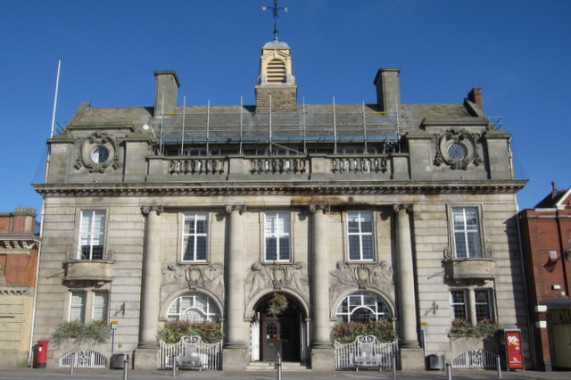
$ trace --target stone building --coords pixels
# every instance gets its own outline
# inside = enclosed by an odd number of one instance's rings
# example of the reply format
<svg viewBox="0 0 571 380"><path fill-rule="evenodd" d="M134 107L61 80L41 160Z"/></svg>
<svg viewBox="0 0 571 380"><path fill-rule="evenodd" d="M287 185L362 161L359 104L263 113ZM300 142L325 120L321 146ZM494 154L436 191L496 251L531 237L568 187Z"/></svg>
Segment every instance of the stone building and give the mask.
<svg viewBox="0 0 571 380"><path fill-rule="evenodd" d="M530 302L530 311L536 354L536 367L550 371L554 368L561 369L571 369L571 298L570 294L571 272L571 189L557 190L554 184L552 192L548 195L533 208L521 211L519 215L521 221L522 241L525 259Z"/></svg>
<svg viewBox="0 0 571 380"><path fill-rule="evenodd" d="M34 298L36 286L36 278L40 240L36 233L35 210L23 207L17 207L14 211L0 213L0 354L0 368L9 368L26 365L31 345L31 335L34 312Z"/></svg>
<svg viewBox="0 0 571 380"><path fill-rule="evenodd" d="M118 321L115 352L134 353L135 368L154 367L157 353L157 329L168 320L220 320L224 327L223 369L244 369L253 362L274 361L278 350L286 361L306 363L313 369L332 369L335 363L330 333L336 321L394 320L400 342L400 361L402 368L424 368L424 354L444 355L447 361L464 349L449 333L453 319L464 318L474 325L482 318L494 319L507 328L520 328L527 337L525 303L516 218L516 193L526 182L514 179L509 134L496 128L483 111L481 89L475 88L458 104L401 104L398 68L380 68L373 79L378 101L373 104L331 104L313 105L299 104L290 46L276 39L262 47L255 105L213 106L177 105L179 79L173 71L156 71L155 105L151 107L95 108L84 102L63 131L48 141L51 153L46 183L33 185L44 198L43 244L35 339L47 338L63 320L95 318ZM267 302L276 291L286 296L289 306L280 319L267 313ZM49 347L50 365L55 365L72 347ZM110 345L91 347L109 358Z"/></svg>

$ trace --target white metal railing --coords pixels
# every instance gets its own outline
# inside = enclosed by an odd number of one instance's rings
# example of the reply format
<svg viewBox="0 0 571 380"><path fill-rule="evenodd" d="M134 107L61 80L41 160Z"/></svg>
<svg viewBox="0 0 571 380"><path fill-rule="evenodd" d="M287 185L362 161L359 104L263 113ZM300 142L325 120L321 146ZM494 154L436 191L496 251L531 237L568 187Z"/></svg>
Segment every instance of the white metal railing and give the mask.
<svg viewBox="0 0 571 380"><path fill-rule="evenodd" d="M398 341L386 343L378 342L375 336L358 336L353 343L343 343L335 342L336 370L348 369L370 368L385 369L392 369L398 355Z"/></svg>
<svg viewBox="0 0 571 380"><path fill-rule="evenodd" d="M222 341L215 343L208 343L202 342L200 338L196 336L189 337L184 335L178 343L171 343L159 342L159 350L157 354L157 369L172 369L173 365L173 359L185 355L185 342L191 339L197 342L197 354L200 359L201 367L202 369L221 370L222 354Z"/></svg>
<svg viewBox="0 0 571 380"><path fill-rule="evenodd" d="M456 356L452 361L452 367L455 368L482 369L496 369L497 365L497 354L481 349L475 349L466 351Z"/></svg>
<svg viewBox="0 0 571 380"><path fill-rule="evenodd" d="M105 356L95 351L89 350L77 350L68 353L61 357L59 361L59 367L69 367L73 361L73 368L107 368L107 360Z"/></svg>

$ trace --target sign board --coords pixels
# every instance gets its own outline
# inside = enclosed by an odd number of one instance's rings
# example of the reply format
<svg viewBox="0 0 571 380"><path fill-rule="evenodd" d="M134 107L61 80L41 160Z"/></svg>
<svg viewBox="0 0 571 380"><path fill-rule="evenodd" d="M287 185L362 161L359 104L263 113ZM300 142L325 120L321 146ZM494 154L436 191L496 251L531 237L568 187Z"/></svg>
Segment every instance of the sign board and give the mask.
<svg viewBox="0 0 571 380"><path fill-rule="evenodd" d="M112 330L117 330L118 326L118 321L111 321L111 322L110 326Z"/></svg>
<svg viewBox="0 0 571 380"><path fill-rule="evenodd" d="M523 369L524 367L522 348L521 339L521 334L520 330L504 330L505 337L507 361L507 369Z"/></svg>

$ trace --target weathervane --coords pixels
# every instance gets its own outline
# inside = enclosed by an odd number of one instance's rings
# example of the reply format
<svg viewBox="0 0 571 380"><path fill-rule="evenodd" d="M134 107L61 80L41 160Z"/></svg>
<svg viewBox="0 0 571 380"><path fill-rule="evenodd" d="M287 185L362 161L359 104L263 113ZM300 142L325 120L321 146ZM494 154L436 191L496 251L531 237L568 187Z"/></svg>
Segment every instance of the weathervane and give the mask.
<svg viewBox="0 0 571 380"><path fill-rule="evenodd" d="M264 6L263 5L262 10L267 10L268 8L272 10L274 19L274 41L278 41L278 22L279 12L280 10L285 12L289 12L287 7L279 7L278 4L278 0L274 0L274 5L272 6Z"/></svg>

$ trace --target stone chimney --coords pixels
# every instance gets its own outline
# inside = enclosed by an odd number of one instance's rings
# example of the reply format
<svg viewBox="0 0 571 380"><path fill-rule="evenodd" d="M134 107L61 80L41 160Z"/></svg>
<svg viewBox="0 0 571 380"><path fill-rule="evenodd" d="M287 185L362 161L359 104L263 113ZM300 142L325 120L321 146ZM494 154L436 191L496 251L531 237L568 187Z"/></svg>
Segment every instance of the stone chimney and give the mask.
<svg viewBox="0 0 571 380"><path fill-rule="evenodd" d="M377 91L377 101L378 105L382 111L391 113L396 112L399 110L401 102L399 78L400 70L399 68L380 68L376 76L374 81Z"/></svg>
<svg viewBox="0 0 571 380"><path fill-rule="evenodd" d="M469 92L468 96L468 100L469 100L474 103L479 107L479 109L483 111L483 104L481 88L477 87L475 87Z"/></svg>
<svg viewBox="0 0 571 380"><path fill-rule="evenodd" d="M172 71L155 71L156 85L155 92L154 117L164 114L172 113L177 105L177 101L178 89L180 86L176 72Z"/></svg>

